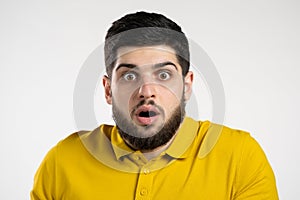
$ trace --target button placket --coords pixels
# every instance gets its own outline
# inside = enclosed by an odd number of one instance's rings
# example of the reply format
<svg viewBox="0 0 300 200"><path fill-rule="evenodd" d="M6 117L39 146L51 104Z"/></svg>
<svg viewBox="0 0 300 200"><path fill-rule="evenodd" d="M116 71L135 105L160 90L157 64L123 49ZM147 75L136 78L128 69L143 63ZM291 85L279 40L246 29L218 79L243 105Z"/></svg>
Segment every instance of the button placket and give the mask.
<svg viewBox="0 0 300 200"><path fill-rule="evenodd" d="M148 189L146 188L142 188L140 191L141 196L146 196L148 193Z"/></svg>
<svg viewBox="0 0 300 200"><path fill-rule="evenodd" d="M129 157L130 160L138 166L141 167L145 165L146 161L142 154L138 153L133 153L135 154L131 154Z"/></svg>
<svg viewBox="0 0 300 200"><path fill-rule="evenodd" d="M153 183L153 175L150 170L149 167L148 168L147 165L142 167L141 166L140 171L137 186L136 190L136 194L135 199L144 200L150 200L151 198L151 190Z"/></svg>

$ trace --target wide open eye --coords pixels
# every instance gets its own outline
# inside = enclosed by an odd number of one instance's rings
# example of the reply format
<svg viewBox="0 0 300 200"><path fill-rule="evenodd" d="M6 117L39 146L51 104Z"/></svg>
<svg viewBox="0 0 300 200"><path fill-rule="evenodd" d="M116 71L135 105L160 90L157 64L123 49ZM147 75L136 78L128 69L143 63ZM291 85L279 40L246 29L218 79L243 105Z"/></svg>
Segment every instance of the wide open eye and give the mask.
<svg viewBox="0 0 300 200"><path fill-rule="evenodd" d="M125 73L122 77L127 81L132 81L136 79L137 77L138 76L134 73L132 72L129 72Z"/></svg>
<svg viewBox="0 0 300 200"><path fill-rule="evenodd" d="M169 72L165 71L160 71L162 72L159 72L158 76L160 80L166 80L170 79L171 76Z"/></svg>

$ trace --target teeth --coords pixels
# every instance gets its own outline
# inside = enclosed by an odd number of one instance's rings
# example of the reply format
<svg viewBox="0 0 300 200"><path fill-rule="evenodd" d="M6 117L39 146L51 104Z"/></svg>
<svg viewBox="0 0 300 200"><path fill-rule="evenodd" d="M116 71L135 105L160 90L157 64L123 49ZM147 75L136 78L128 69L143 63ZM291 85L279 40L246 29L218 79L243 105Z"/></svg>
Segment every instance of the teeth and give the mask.
<svg viewBox="0 0 300 200"><path fill-rule="evenodd" d="M156 113L153 111L143 111L139 113L139 116L142 117L151 117L156 116Z"/></svg>

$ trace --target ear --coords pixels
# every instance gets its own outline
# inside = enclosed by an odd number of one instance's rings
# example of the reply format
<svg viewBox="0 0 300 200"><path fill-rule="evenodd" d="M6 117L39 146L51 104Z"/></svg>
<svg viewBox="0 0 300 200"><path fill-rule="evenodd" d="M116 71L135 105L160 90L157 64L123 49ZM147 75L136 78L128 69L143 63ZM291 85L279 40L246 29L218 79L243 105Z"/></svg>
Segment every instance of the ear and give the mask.
<svg viewBox="0 0 300 200"><path fill-rule="evenodd" d="M106 102L111 105L112 104L112 100L111 87L111 81L108 76L104 75L106 76L103 76L102 82L104 87L105 95Z"/></svg>
<svg viewBox="0 0 300 200"><path fill-rule="evenodd" d="M192 93L192 89L193 79L194 77L193 72L189 71L186 75L184 79L184 99L185 101L189 100Z"/></svg>

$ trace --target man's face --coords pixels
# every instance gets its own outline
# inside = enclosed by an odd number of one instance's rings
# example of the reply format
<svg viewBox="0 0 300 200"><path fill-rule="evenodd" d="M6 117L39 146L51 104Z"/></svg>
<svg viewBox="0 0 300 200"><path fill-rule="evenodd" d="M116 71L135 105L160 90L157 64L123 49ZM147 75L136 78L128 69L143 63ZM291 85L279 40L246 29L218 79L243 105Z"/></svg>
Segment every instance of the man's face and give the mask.
<svg viewBox="0 0 300 200"><path fill-rule="evenodd" d="M177 59L175 52L172 48L162 45L157 46L145 47L123 47L118 50L115 65L112 74L111 80L105 77L103 81L106 92L106 101L113 106L113 113L115 121L121 135L130 146L137 149L144 150L154 149L168 142L175 134L183 118L185 101L189 98L191 91L191 87L193 75L190 71L184 79L182 76L182 70Z"/></svg>

